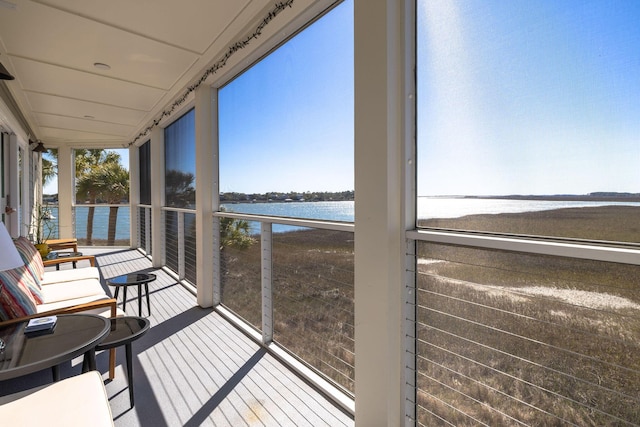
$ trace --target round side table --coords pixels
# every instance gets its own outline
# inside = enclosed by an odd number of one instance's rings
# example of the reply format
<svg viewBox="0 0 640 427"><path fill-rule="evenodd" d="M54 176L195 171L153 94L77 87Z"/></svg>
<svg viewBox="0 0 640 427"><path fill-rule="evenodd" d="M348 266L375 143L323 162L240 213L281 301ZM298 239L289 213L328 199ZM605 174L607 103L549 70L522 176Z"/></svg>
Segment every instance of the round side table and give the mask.
<svg viewBox="0 0 640 427"><path fill-rule="evenodd" d="M124 288L123 301L123 310L126 311L127 293L127 288L130 286L138 286L138 301L139 315L142 316L142 297L141 288L144 284L149 316L150 314L150 304L148 284L149 283L156 280L156 275L149 273L139 273L132 273L114 277L106 280L107 285L116 287L114 295L114 298L117 299L121 287Z"/></svg>
<svg viewBox="0 0 640 427"><path fill-rule="evenodd" d="M55 328L51 333L28 335L23 332L28 322L22 322L0 327L0 342L5 343L0 350L0 381L32 373L47 368L52 368L53 380L59 381L59 364L84 354L86 364L83 364L83 370L96 370L95 359L95 347L109 332L109 320L103 317L89 314L71 314L67 315L58 315Z"/></svg>
<svg viewBox="0 0 640 427"><path fill-rule="evenodd" d="M127 375L129 389L130 403L132 408L134 404L133 365L132 360L132 342L136 340L146 333L150 326L149 320L141 317L125 316L125 317L110 318L111 325L109 334L96 348L96 350L105 350L118 347L124 345L126 353Z"/></svg>

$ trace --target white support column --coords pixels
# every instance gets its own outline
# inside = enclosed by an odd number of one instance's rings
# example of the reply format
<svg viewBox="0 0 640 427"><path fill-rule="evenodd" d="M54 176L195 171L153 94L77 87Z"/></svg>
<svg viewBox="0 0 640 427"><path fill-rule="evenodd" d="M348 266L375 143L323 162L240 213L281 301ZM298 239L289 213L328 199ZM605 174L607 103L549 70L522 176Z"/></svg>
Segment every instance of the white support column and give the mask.
<svg viewBox="0 0 640 427"><path fill-rule="evenodd" d="M405 270L405 228L404 125L406 104L404 95L405 75L404 52L404 0L354 0L355 47L355 322L356 379L355 388L356 426L400 426L405 422L405 384L403 331Z"/></svg>
<svg viewBox="0 0 640 427"><path fill-rule="evenodd" d="M24 236L28 229L27 223L29 225L32 215L34 202L38 202L41 200L33 198L38 195L34 187L39 184L31 179L37 179L36 171L32 171L33 163L33 156L29 147L29 143L18 136L17 140L20 166L22 176L22 180L19 184L21 197L21 213L18 220L19 234Z"/></svg>
<svg viewBox="0 0 640 427"><path fill-rule="evenodd" d="M213 250L213 213L214 199L217 200L217 185L211 185L218 180L217 171L217 163L214 164L214 156L213 123L217 114L215 108L217 104L213 99L213 91L208 85L201 85L195 92L195 120L196 154L196 220L197 298L198 304L203 307L210 307L214 304L213 277L213 261L214 257Z"/></svg>
<svg viewBox="0 0 640 427"><path fill-rule="evenodd" d="M23 199L23 208L20 220L20 234L25 236L28 232L28 228L34 207L36 203L41 203L41 190L42 186L40 180L41 175L38 160L40 154L31 152L28 141L24 141L20 146L22 150L22 161L23 177L21 190Z"/></svg>
<svg viewBox="0 0 640 427"><path fill-rule="evenodd" d="M33 205L42 203L43 186L42 177L42 155L39 153L35 153L28 148L27 147L28 157L30 160L30 167L33 171L33 184L32 188L26 188L33 196ZM29 212L23 215L23 230L22 235L28 235L31 213L33 210L33 206L29 208Z"/></svg>
<svg viewBox="0 0 640 427"><path fill-rule="evenodd" d="M211 115L212 119L212 180L211 184L212 198L212 212L218 212L220 207L219 192L219 144L218 133L218 102L217 89L211 89L212 95L212 111ZM213 305L217 305L221 303L221 275L220 268L221 264L220 253L220 220L216 217L213 222L212 236L213 244L212 271L213 293Z"/></svg>
<svg viewBox="0 0 640 427"><path fill-rule="evenodd" d="M75 167L73 156L73 150L67 146L61 146L58 150L58 216L59 238L73 238L75 235L73 220L74 184Z"/></svg>
<svg viewBox="0 0 640 427"><path fill-rule="evenodd" d="M143 243L139 241L140 235L138 231L138 221L139 212L138 205L140 202L140 195L139 190L140 186L139 163L139 147L135 146L129 146L129 165L130 183L129 187L130 219L130 248L137 248Z"/></svg>
<svg viewBox="0 0 640 427"><path fill-rule="evenodd" d="M19 154L19 143L16 135L13 134L9 136L8 161L9 159L9 181L6 190L8 199L7 204L16 211L6 216L5 222L9 233L14 238L19 237L20 233L20 202L20 189L19 185L20 181Z"/></svg>
<svg viewBox="0 0 640 427"><path fill-rule="evenodd" d="M164 253L163 249L164 237L164 226L162 214L162 207L164 204L165 179L164 178L164 129L155 126L151 131L150 142L151 140L151 181L152 185L151 192L151 200L152 210L151 214L152 220L152 259L154 268L159 268L163 266Z"/></svg>

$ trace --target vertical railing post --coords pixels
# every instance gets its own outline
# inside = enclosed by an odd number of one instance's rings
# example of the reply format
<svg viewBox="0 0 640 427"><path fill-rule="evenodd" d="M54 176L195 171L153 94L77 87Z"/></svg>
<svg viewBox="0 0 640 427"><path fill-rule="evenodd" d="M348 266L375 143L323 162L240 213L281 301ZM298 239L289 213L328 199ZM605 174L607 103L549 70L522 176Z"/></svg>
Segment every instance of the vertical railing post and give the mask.
<svg viewBox="0 0 640 427"><path fill-rule="evenodd" d="M220 270L221 266L220 235L220 217L213 217L213 227L212 231L213 235L213 306L221 304L221 279L222 275Z"/></svg>
<svg viewBox="0 0 640 427"><path fill-rule="evenodd" d="M140 224L140 214L144 212L140 210L140 151L138 146L132 145L128 148L129 160L129 203L130 221L129 226L130 244L130 248L139 248L143 246L143 242L140 239L141 235Z"/></svg>
<svg viewBox="0 0 640 427"><path fill-rule="evenodd" d="M261 246L262 294L262 337L264 345L272 342L273 338L273 310L272 287L272 224L267 222L261 222Z"/></svg>
<svg viewBox="0 0 640 427"><path fill-rule="evenodd" d="M136 209L138 211L136 228L135 232L136 236L137 247L142 249L147 250L145 243L146 243L146 234L145 236L146 228L146 222L145 224L146 219L145 208L139 205Z"/></svg>
<svg viewBox="0 0 640 427"><path fill-rule="evenodd" d="M183 280L185 277L185 249L184 212L179 211L181 212L177 212L178 216L178 234L177 238L178 242L178 275L180 280Z"/></svg>
<svg viewBox="0 0 640 427"><path fill-rule="evenodd" d="M160 255L161 262L160 266L165 266L167 263L166 239L165 235L167 227L167 212L163 209L161 209L160 213L162 232L157 234L157 238L156 240L161 247L161 257Z"/></svg>
<svg viewBox="0 0 640 427"><path fill-rule="evenodd" d="M146 208L145 206L144 210L145 216L145 250L147 254L152 255L151 240L151 229L152 231L151 224L151 208Z"/></svg>

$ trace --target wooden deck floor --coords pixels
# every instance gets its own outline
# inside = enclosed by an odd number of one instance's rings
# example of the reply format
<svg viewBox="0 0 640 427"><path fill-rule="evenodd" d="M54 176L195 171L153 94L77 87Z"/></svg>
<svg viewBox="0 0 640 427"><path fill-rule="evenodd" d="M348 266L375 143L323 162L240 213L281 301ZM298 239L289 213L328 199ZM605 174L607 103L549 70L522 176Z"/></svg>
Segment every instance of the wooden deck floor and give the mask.
<svg viewBox="0 0 640 427"><path fill-rule="evenodd" d="M134 271L154 272L158 279L150 284L151 302L151 328L147 334L133 344L133 360L136 404L134 408L129 408L129 398L124 367L125 360L124 349L118 349L116 379L106 385L116 426L195 426L204 425L227 426L349 426L354 425L352 418L343 412L213 310L199 308L193 295L162 270L153 269L150 261L140 252L126 249L105 250L82 248L83 253L96 255L103 279ZM50 381L50 372L48 371L0 384L0 395ZM138 315L137 292L130 289L127 306L127 314ZM81 359L61 368L62 377L80 372ZM107 377L107 352L102 352L97 355L98 369ZM143 315L147 317L147 306L143 303Z"/></svg>

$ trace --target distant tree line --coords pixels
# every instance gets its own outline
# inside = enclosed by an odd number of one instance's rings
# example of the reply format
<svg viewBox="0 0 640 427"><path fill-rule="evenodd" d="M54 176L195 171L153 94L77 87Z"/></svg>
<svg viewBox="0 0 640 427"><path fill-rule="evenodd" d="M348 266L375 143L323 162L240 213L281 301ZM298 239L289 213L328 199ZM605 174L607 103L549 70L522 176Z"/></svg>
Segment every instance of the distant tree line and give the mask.
<svg viewBox="0 0 640 427"><path fill-rule="evenodd" d="M230 192L220 192L220 202L235 203L260 202L276 202L295 201L299 202L303 201L307 202L328 201L354 201L354 190L350 191L332 192L317 192L309 191L301 193L299 192L288 192L248 193Z"/></svg>

